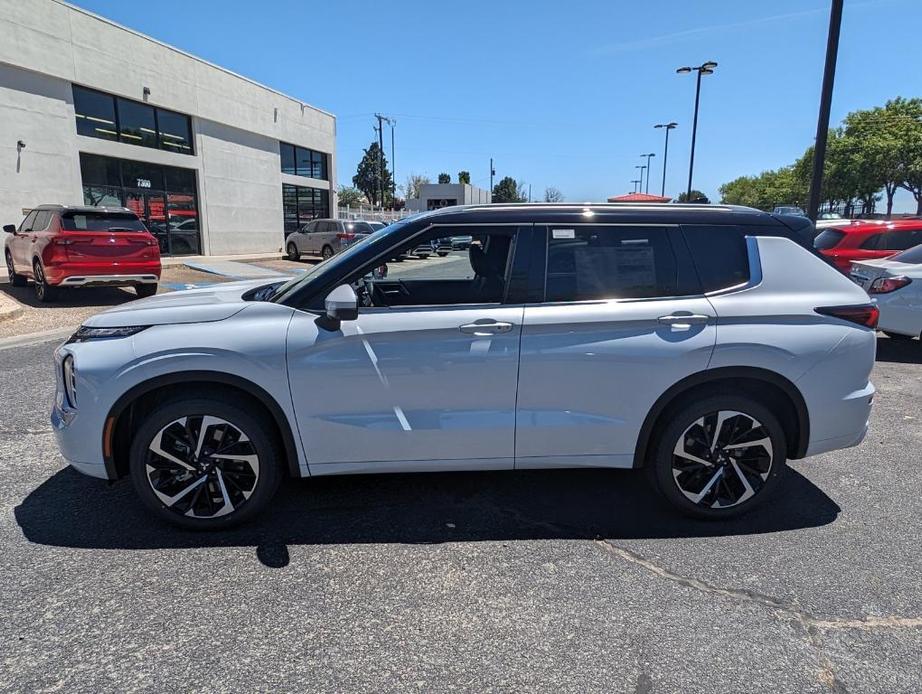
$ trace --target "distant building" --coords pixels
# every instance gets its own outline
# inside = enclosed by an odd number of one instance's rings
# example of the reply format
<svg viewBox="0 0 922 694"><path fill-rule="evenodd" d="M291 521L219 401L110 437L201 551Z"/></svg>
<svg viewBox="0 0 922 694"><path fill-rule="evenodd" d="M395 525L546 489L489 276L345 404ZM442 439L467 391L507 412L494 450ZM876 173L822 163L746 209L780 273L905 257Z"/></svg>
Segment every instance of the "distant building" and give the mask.
<svg viewBox="0 0 922 694"><path fill-rule="evenodd" d="M26 209L45 203L127 206L137 213L157 238L164 254L223 254L278 251L283 244L283 232L335 211L335 118L331 114L61 0L0 0L0 223L19 224ZM322 84L323 67L303 68L309 84Z"/></svg>
<svg viewBox="0 0 922 694"><path fill-rule="evenodd" d="M659 203L663 203L670 202L671 198L652 194L640 193L635 192L618 196L612 196L608 198L608 202L636 202Z"/></svg>
<svg viewBox="0 0 922 694"><path fill-rule="evenodd" d="M406 200L406 208L415 212L426 211L459 205L483 204L491 202L491 195L489 191L477 187L470 184L425 184L421 186L419 198Z"/></svg>

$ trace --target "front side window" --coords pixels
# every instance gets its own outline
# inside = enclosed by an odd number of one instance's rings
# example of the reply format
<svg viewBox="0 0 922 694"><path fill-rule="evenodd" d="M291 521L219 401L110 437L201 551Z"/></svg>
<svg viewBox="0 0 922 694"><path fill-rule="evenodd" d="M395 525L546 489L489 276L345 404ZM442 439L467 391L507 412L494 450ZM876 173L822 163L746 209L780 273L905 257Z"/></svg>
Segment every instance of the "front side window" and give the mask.
<svg viewBox="0 0 922 694"><path fill-rule="evenodd" d="M43 231L47 229L51 220L52 214L50 211L42 210L38 212L32 225L32 231Z"/></svg>
<svg viewBox="0 0 922 694"><path fill-rule="evenodd" d="M583 226L553 226L549 228L545 301L552 302L644 298L674 296L677 292L677 263L666 228L652 227Z"/></svg>
<svg viewBox="0 0 922 694"><path fill-rule="evenodd" d="M39 211L33 211L28 214L20 225L18 232L27 232L32 230L34 221Z"/></svg>
<svg viewBox="0 0 922 694"><path fill-rule="evenodd" d="M922 243L922 231L900 230L894 230L883 233L877 246L878 250L897 251L903 251Z"/></svg>

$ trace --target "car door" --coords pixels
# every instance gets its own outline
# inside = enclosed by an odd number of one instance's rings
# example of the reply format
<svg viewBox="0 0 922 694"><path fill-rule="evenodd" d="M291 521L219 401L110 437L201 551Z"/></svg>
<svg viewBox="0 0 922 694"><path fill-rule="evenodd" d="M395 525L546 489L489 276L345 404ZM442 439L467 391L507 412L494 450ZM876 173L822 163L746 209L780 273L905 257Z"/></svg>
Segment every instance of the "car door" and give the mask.
<svg viewBox="0 0 922 694"><path fill-rule="evenodd" d="M663 225L645 226L590 224L550 225L539 237L546 255L542 301L525 306L516 419L516 468L579 466L631 467L639 430L652 405L665 390L684 377L706 368L716 340L716 315L708 300L701 294L678 228Z"/></svg>
<svg viewBox="0 0 922 694"><path fill-rule="evenodd" d="M290 325L287 348L292 399L311 474L326 474L339 472L471 469L512 469L514 458L515 404L519 350L524 304L505 295L501 300L488 303L450 303L361 308L356 321L343 321L336 332L318 327L316 313L296 312ZM438 284L448 271L460 276L464 267L439 270L433 266L429 276ZM513 249L503 270L511 274ZM418 267L413 279L418 284L425 281ZM515 238L514 227L505 234ZM459 256L461 266L468 260Z"/></svg>
<svg viewBox="0 0 922 694"><path fill-rule="evenodd" d="M32 210L24 219L18 228L16 234L10 236L7 242L15 268L26 273L31 273L31 260L27 257L31 242L31 230L35 219L38 214L38 210Z"/></svg>
<svg viewBox="0 0 922 694"><path fill-rule="evenodd" d="M299 252L303 254L308 253L309 241L311 232L316 226L317 222L311 222L301 226L301 227L288 238L295 244Z"/></svg>

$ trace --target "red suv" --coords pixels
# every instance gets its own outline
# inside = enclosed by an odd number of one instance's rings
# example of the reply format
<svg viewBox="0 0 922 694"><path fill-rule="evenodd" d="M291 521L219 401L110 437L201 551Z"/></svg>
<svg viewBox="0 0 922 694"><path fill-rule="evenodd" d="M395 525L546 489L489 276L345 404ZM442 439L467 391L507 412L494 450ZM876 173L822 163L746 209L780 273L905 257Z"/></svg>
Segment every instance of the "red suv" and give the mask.
<svg viewBox="0 0 922 694"><path fill-rule="evenodd" d="M135 214L126 208L41 205L30 211L18 228L11 224L2 227L10 236L6 242L5 257L10 283L14 286L24 286L30 277L34 282L36 295L41 302L53 301L62 288L92 286L133 286L140 298L156 294L161 271L158 242Z"/></svg>
<svg viewBox="0 0 922 694"><path fill-rule="evenodd" d="M817 250L832 261L839 270L847 275L852 261L884 258L922 243L922 219L907 219L887 222L877 222L871 221L854 223L848 226L830 227L821 231L814 240L814 245Z"/></svg>

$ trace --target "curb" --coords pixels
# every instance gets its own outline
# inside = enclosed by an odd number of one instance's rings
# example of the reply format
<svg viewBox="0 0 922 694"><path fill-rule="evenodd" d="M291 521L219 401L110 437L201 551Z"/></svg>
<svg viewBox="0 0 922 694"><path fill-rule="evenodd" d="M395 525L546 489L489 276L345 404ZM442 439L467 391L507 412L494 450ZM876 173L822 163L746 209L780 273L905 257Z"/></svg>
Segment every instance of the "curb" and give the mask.
<svg viewBox="0 0 922 694"><path fill-rule="evenodd" d="M4 294L0 294L0 322L2 322L16 318L23 312L23 305L14 299Z"/></svg>

